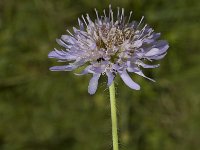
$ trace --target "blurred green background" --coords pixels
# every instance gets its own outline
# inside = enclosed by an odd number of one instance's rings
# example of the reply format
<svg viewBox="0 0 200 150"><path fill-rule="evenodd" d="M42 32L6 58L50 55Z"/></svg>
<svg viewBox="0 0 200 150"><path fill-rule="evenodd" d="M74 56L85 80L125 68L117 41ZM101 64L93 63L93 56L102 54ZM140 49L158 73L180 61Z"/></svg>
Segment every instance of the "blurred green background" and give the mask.
<svg viewBox="0 0 200 150"><path fill-rule="evenodd" d="M117 6L124 7L127 15L133 9L135 20L139 20L144 14L145 21L157 31L162 33L161 39L168 40L170 47L168 54L160 63L161 67L157 69L149 70L145 71L149 76L154 78L157 82L153 83L143 78L133 75L133 79L141 85L142 89L138 91L131 90L117 77L117 100L119 120L119 128L120 144L121 150L200 150L200 42L200 0L153 0L149 1L141 0L118 0L106 1L102 0L98 1L90 0L0 0L0 150L112 150L112 145L111 132L110 109L108 90L106 86L106 78L101 78L97 93L91 97L87 92L87 87L91 75L83 76L76 76L71 72L49 72L48 67L59 64L54 60L48 59L47 54L55 47L60 48L54 40L64 34L66 34L65 30L77 25L77 18L83 14L90 13L94 20L95 15L94 10L95 6L100 12L111 3L115 11Z"/></svg>

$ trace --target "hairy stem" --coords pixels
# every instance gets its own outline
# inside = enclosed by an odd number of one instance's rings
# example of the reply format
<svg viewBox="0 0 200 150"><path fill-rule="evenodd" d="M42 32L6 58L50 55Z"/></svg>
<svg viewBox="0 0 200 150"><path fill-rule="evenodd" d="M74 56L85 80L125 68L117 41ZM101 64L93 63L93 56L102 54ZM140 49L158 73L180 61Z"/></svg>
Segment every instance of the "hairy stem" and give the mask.
<svg viewBox="0 0 200 150"><path fill-rule="evenodd" d="M113 150L118 150L118 139L117 124L117 118L116 105L115 90L114 81L111 86L109 88L110 96L111 112L112 127L112 131L113 145Z"/></svg>

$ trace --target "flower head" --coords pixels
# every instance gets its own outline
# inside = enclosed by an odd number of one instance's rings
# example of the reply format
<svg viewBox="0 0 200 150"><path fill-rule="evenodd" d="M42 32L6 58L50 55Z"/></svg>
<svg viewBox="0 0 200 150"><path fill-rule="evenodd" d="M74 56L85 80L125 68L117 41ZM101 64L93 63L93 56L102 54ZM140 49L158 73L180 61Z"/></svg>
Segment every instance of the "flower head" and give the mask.
<svg viewBox="0 0 200 150"><path fill-rule="evenodd" d="M107 85L110 86L114 79L117 74L121 77L125 84L132 89L139 90L140 86L132 80L127 72L132 72L153 81L155 81L145 76L140 68L155 68L159 66L159 64L153 65L146 64L142 61L146 60L150 61L162 59L166 54L169 47L167 42L163 40L156 40L160 37L160 33L155 33L154 30L147 25L141 26L144 16L139 22L135 21L131 21L132 11L127 19L124 15L124 9L118 9L116 17L115 18L110 4L108 13L107 15L104 9L104 14L100 17L96 9L95 10L97 18L93 22L90 18L88 14L80 19L78 19L79 27L78 29L73 26L73 35L69 30L67 35L62 35L60 39L57 39L57 43L65 49L63 50L59 50L55 49L49 53L48 58L55 58L63 62L71 62L67 65L61 66L55 66L50 68L51 71L71 71L83 65L87 65L81 73L75 75L84 75L89 73L94 74L89 83L88 90L89 94L94 94L96 92L99 78L103 74L107 75L108 80Z"/></svg>

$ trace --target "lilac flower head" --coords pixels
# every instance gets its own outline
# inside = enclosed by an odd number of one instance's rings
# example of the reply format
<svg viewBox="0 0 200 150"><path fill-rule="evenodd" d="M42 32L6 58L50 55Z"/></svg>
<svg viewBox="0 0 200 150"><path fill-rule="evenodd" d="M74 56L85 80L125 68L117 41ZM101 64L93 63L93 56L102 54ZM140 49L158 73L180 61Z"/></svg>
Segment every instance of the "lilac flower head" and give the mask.
<svg viewBox="0 0 200 150"><path fill-rule="evenodd" d="M124 9L118 9L116 17L114 15L110 4L108 13L107 15L104 9L102 17L99 15L96 9L95 10L97 18L93 22L88 14L78 19L79 27L78 29L73 26L73 34L67 30L69 34L67 35L62 35L60 39L57 39L57 43L65 49L63 50L59 50L55 49L49 53L48 58L55 58L62 62L66 62L70 61L69 65L59 66L55 66L50 68L51 71L70 71L74 70L80 66L87 65L81 73L75 75L84 75L89 73L94 74L89 83L88 90L89 94L93 94L97 91L98 81L101 75L107 75L108 80L107 82L107 86L111 85L116 75L119 74L119 75L126 85L135 90L139 90L140 86L131 79L128 72L132 72L153 81L155 81L145 76L140 68L155 68L159 66L159 64L153 65L146 64L142 61L146 60L150 61L162 59L166 54L169 47L167 42L163 40L156 40L160 37L160 33L155 33L154 30L147 25L141 26L144 16L139 22L131 21L132 11L127 19L124 15Z"/></svg>

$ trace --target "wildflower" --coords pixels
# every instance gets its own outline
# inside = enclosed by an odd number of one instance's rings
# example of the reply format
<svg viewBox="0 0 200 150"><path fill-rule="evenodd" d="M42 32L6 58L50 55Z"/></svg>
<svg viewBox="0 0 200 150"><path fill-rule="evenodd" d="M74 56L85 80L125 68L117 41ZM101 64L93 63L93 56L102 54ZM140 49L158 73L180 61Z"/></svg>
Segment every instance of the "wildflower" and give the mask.
<svg viewBox="0 0 200 150"><path fill-rule="evenodd" d="M93 94L97 91L98 81L101 75L107 75L108 80L107 82L107 86L111 85L116 75L119 74L119 75L126 85L135 90L139 90L140 86L132 80L128 73L129 72L137 74L150 80L154 81L143 74L141 68L156 68L160 64L154 65L145 64L144 60L150 61L162 59L166 54L169 47L167 42L163 40L156 40L160 37L160 33L155 33L153 29L147 25L142 26L142 24L144 17L139 22L135 21L131 21L132 11L130 13L128 19L124 16L124 8L120 9L118 8L117 14L115 18L110 4L108 16L104 9L103 13L105 13L100 17L96 9L95 10L97 18L93 22L88 14L84 17L82 14L82 19L78 19L79 29L73 27L73 34L67 29L68 35L62 35L61 38L56 40L58 44L64 48L64 50L59 50L55 49L49 53L48 58L55 58L63 62L71 62L67 65L61 66L55 66L50 68L51 71L71 71L83 65L87 65L85 69L81 73L75 75L84 75L89 73L94 74L89 83L88 90L89 94Z"/></svg>

